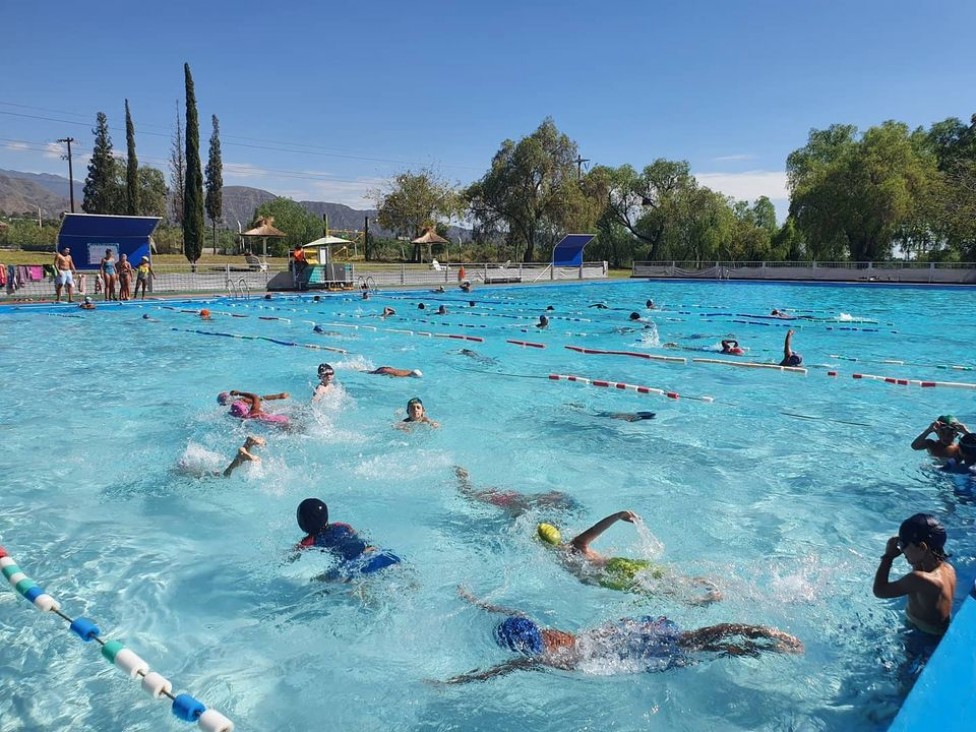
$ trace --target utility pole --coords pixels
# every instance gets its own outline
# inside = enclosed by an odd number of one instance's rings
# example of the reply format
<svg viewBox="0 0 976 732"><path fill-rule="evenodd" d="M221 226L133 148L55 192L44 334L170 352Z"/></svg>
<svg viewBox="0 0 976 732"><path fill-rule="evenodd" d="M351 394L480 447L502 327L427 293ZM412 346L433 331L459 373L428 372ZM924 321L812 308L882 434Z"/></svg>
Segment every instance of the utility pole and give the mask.
<svg viewBox="0 0 976 732"><path fill-rule="evenodd" d="M577 165L578 173L578 181L581 180L581 169L582 163L591 161L588 159L583 159L579 153L577 157L574 161Z"/></svg>
<svg viewBox="0 0 976 732"><path fill-rule="evenodd" d="M71 143L75 141L71 136L57 140L58 142L67 144L67 156L62 156L62 159L67 158L69 167L69 192L71 213L74 213L73 171L72 162Z"/></svg>

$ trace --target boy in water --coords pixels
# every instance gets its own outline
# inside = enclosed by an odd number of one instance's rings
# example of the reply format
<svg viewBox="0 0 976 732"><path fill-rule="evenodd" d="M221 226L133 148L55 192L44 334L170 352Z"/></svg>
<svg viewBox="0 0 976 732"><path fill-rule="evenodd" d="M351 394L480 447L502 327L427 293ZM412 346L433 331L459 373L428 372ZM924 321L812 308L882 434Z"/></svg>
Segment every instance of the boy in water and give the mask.
<svg viewBox="0 0 976 732"><path fill-rule="evenodd" d="M494 637L499 645L523 656L482 671L474 671L451 678L446 682L452 684L485 680L520 669L528 670L549 667L567 670L578 670L583 663L602 662L613 666L625 662L627 668L636 671L662 671L694 663L687 652L713 652L730 656L746 655L758 656L761 651L768 651L799 654L805 650L798 638L779 630L762 626L728 623L684 631L666 617L623 618L576 634L551 628L543 628L519 611L482 602L464 588L459 588L460 596L480 608L510 616L495 628ZM743 640L731 642L737 637Z"/></svg>
<svg viewBox="0 0 976 732"><path fill-rule="evenodd" d="M784 358L779 364L780 366L795 367L799 367L802 363L802 356L792 350L792 339L795 331L791 328L787 333L784 342Z"/></svg>
<svg viewBox="0 0 976 732"><path fill-rule="evenodd" d="M413 424L418 423L423 423L427 424L431 427L436 428L440 426L438 422L432 420L427 416L424 405L419 397L413 397L407 403L406 410L408 416L400 422L394 425L401 429L406 429Z"/></svg>
<svg viewBox="0 0 976 732"><path fill-rule="evenodd" d="M328 506L322 501L315 498L307 498L301 502L297 510L297 521L301 530L307 534L296 547L297 550L319 548L328 551L340 561L339 566L320 576L319 579L349 581L358 575L369 574L400 562L400 558L386 550L381 550L374 546L367 544L350 525L342 523L329 523Z"/></svg>
<svg viewBox="0 0 976 732"><path fill-rule="evenodd" d="M900 526L898 535L889 538L874 578L873 593L876 597L886 599L907 596L906 615L909 622L923 632L940 638L948 629L956 583L956 574L945 553L946 530L933 515L918 513L907 519ZM892 562L903 553L913 570L893 583L889 579Z"/></svg>
<svg viewBox="0 0 976 732"><path fill-rule="evenodd" d="M312 401L316 401L320 399L330 392L334 391L334 369L329 363L323 363L318 366L317 372L321 382L315 388L313 394Z"/></svg>
<svg viewBox="0 0 976 732"><path fill-rule="evenodd" d="M578 508L578 504L572 497L558 491L536 494L526 494L494 488L476 488L471 482L467 470L460 466L455 466L455 474L457 478L459 492L466 498L498 507L514 519L534 509L545 508L555 510L574 510Z"/></svg>
<svg viewBox="0 0 976 732"><path fill-rule="evenodd" d="M969 429L952 415L941 415L910 443L913 450L926 450L933 457L943 462L953 458L959 458L959 447L957 443L957 436L969 434ZM930 434L935 434L936 440L927 439Z"/></svg>

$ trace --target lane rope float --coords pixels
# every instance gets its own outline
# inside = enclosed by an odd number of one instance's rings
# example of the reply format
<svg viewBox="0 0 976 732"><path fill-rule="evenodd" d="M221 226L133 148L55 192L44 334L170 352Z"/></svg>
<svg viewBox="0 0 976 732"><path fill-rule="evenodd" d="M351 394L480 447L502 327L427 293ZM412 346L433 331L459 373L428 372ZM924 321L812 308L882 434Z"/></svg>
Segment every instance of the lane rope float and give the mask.
<svg viewBox="0 0 976 732"><path fill-rule="evenodd" d="M584 384L604 388L613 388L619 390L627 390L642 394L654 394L676 400L681 398L711 403L715 400L710 396L683 396L676 392L659 388L600 379L592 379L575 375L549 374L548 379L552 381L565 381Z"/></svg>
<svg viewBox="0 0 976 732"><path fill-rule="evenodd" d="M62 612L60 603L26 575L4 548L0 545L0 567L4 576L22 598L33 604L40 612L51 612L69 623L70 630L85 642L95 641L101 648L101 655L131 679L139 682L143 690L155 699L165 697L172 701L171 710L173 715L184 721L196 723L205 732L234 732L234 723L218 711L208 708L200 701L186 693L172 695L173 683L158 673L150 670L150 665L118 640L102 640L102 631L91 619L80 616L73 619Z"/></svg>
<svg viewBox="0 0 976 732"><path fill-rule="evenodd" d="M924 388L933 388L938 387L976 390L976 383L935 381L908 379L877 375L857 373L853 373L852 378L858 380L870 380L879 381L890 384L905 386L918 386Z"/></svg>
<svg viewBox="0 0 976 732"><path fill-rule="evenodd" d="M324 346L316 344L307 344L290 341L286 341L265 336L249 335L191 329L172 328L173 331L213 336L222 337L226 337L243 340L259 340L274 343L279 345L300 347L313 350L328 351L344 354L348 354L347 350L335 347Z"/></svg>
<svg viewBox="0 0 976 732"><path fill-rule="evenodd" d="M509 339L505 342L512 344L524 347L528 347L540 349L545 349L546 345L544 344L519 340Z"/></svg>
<svg viewBox="0 0 976 732"><path fill-rule="evenodd" d="M769 364L750 362L742 362L720 359L698 358L693 358L692 363L703 363L716 364L744 368L772 369L786 372L790 372L802 374L807 374L807 369L802 367L781 366L777 364Z"/></svg>
<svg viewBox="0 0 976 732"><path fill-rule="evenodd" d="M687 358L681 357L665 356L641 352L590 349L578 346L566 345L565 348L569 350L589 355L618 355L672 363L679 363L683 364L687 363Z"/></svg>

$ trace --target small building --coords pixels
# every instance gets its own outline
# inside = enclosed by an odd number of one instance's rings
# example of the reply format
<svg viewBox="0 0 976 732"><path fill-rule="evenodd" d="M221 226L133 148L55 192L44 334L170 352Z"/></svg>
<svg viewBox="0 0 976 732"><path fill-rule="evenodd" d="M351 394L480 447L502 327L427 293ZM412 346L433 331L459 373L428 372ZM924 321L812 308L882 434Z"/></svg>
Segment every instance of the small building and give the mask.
<svg viewBox="0 0 976 732"><path fill-rule="evenodd" d="M123 253L135 265L145 256L151 259L153 244L151 236L160 221L160 217L111 215L76 213L66 213L62 219L57 240L58 251L69 246L75 266L78 270L98 270L107 250L112 250L117 261Z"/></svg>

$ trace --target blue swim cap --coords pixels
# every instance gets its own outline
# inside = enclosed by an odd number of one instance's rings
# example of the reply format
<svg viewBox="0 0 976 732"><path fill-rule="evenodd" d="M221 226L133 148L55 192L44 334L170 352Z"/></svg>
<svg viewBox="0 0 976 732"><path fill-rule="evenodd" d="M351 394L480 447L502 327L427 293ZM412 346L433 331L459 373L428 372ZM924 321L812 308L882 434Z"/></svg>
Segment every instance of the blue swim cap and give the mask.
<svg viewBox="0 0 976 732"><path fill-rule="evenodd" d="M498 644L513 651L527 655L540 655L543 651L543 642L539 626L531 620L521 617L509 617L498 626L495 631L495 639Z"/></svg>

